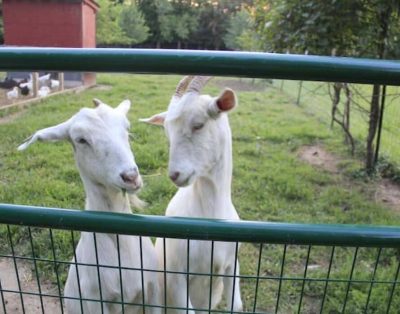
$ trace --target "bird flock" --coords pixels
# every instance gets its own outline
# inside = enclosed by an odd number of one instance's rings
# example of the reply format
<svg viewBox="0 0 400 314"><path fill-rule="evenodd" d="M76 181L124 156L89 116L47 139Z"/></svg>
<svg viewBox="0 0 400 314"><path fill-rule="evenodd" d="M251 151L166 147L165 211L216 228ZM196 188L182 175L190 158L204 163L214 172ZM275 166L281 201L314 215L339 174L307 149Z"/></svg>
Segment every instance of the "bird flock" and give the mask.
<svg viewBox="0 0 400 314"><path fill-rule="evenodd" d="M12 78L7 77L2 81L0 81L0 88L6 90L6 95L7 99L13 102L19 98L25 96L31 96L33 93L33 78L31 73L29 77L18 81ZM58 90L60 85L60 81L52 78L52 74L50 72L38 77L38 86L37 97L45 97L50 94L52 90Z"/></svg>

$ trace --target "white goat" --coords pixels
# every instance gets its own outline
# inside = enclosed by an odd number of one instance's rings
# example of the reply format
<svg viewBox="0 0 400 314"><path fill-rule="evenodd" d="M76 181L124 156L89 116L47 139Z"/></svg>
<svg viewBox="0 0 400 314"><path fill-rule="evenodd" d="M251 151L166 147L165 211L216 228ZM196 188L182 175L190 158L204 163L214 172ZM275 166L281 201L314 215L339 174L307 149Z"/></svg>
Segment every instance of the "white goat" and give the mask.
<svg viewBox="0 0 400 314"><path fill-rule="evenodd" d="M235 93L227 88L216 98L199 94L202 88L210 78L206 77L185 77L178 85L166 112L141 120L150 124L163 125L169 141L169 177L179 188L166 209L166 216L199 217L240 220L231 200L232 154L231 133L227 113L237 105ZM212 296L209 301L210 276L189 275L189 308L208 310L211 303L211 310L218 305L224 292L229 311L241 311L243 306L240 294L239 278L227 277L218 277L218 275L239 276L239 263L235 258L236 248L235 243L214 242L213 263ZM164 252L163 239L157 239L156 246L160 266L168 271L187 271L187 241L166 239L166 265L164 265ZM211 265L211 243L207 241L190 241L189 272L209 274ZM176 274L167 274L167 306L186 308L187 303L187 284L186 275ZM159 278L161 286L165 285L162 274ZM168 313L183 313L184 311L173 310Z"/></svg>
<svg viewBox="0 0 400 314"><path fill-rule="evenodd" d="M129 122L126 115L130 107L130 100L125 100L115 109L95 99L96 109L84 108L64 123L37 131L17 149L22 150L38 140L44 141L67 140L73 145L75 159L86 193L86 202L85 209L110 212L131 213L128 197L125 192L134 193L142 186L142 181L129 144L128 136ZM126 267L133 268L141 268L140 246L142 246L143 266L148 269L158 269L156 252L150 239L143 236L140 244L140 237L120 235L109 234L82 232L76 251L76 258L78 263L106 265L100 266L98 275L97 266L81 266L71 265L66 283L64 292L66 307L69 314L81 313L81 306L79 298L98 300L102 299L105 303L82 301L83 312L91 314L106 313L122 313L122 308L121 304L107 302L121 302L121 286L123 290L123 302L141 304L144 292L145 304L159 305L159 289L156 272L143 272L144 291L142 291L141 270L127 270ZM131 306L125 305L125 313L142 313L142 306ZM119 266L117 241L119 241L120 261L123 268L121 277L117 266ZM148 307L146 313L159 313L160 309ZM105 268L110 265L115 268Z"/></svg>

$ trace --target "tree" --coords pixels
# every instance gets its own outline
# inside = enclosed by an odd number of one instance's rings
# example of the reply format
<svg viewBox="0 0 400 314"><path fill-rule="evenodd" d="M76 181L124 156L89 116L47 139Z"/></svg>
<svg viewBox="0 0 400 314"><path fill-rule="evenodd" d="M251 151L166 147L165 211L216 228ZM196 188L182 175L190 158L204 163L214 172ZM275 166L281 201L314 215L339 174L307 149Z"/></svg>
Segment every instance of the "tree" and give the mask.
<svg viewBox="0 0 400 314"><path fill-rule="evenodd" d="M125 36L130 39L130 44L136 44L144 42L149 36L149 27L146 26L144 18L140 12L135 4L128 5L130 6L125 6L122 10L120 14L119 25Z"/></svg>
<svg viewBox="0 0 400 314"><path fill-rule="evenodd" d="M264 49L280 52L288 51L302 53L306 50L313 54L328 55L333 51L338 55L370 57L383 59L389 55L393 58L400 57L399 41L400 29L399 20L400 2L393 0L365 0L343 1L329 0L325 1L303 0L257 0L255 10L255 20L258 32L266 44ZM380 85L374 85L370 105L369 115L368 134L366 140L366 168L370 173L374 167L375 155L374 144L380 116L380 103L381 89ZM344 85L339 82L333 85L335 89L332 106L332 121L341 122L334 115L337 111L337 100ZM345 109L346 115L349 119L349 109ZM348 120L346 123L338 123L343 126L348 124ZM346 92L347 96L352 94Z"/></svg>
<svg viewBox="0 0 400 314"><path fill-rule="evenodd" d="M124 4L122 0L111 1L105 0L98 0L100 5L100 9L97 15L97 31L96 35L97 43L101 45L131 45L143 42L148 38L148 28L145 24L145 21L139 10L134 2Z"/></svg>
<svg viewBox="0 0 400 314"><path fill-rule="evenodd" d="M232 16L231 16L229 21L226 35L223 38L226 47L230 49L237 50L256 51L261 49L259 37L255 30L255 25L252 18L250 13L245 9L240 10L242 11L237 12Z"/></svg>
<svg viewBox="0 0 400 314"><path fill-rule="evenodd" d="M118 20L122 10L122 6L111 2L107 0L98 0L100 8L97 14L96 21L97 25L96 38L97 44L102 45L125 45L130 43L129 39L122 30L119 24Z"/></svg>

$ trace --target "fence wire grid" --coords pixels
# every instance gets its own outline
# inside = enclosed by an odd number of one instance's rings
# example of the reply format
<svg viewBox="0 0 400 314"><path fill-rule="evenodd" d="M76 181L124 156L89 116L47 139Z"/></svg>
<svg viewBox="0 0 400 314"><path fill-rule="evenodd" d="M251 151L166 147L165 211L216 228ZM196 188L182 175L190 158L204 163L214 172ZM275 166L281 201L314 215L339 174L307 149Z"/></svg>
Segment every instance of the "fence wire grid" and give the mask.
<svg viewBox="0 0 400 314"><path fill-rule="evenodd" d="M133 268L121 265L119 240L123 233L111 235L117 240L118 263L104 263L98 259L90 263L83 263L76 259L75 249L79 235L77 230L86 228L74 227L75 231L31 226L29 222L23 221L24 226L4 224L0 227L1 234L8 242L1 246L0 258L2 269L0 281L1 303L2 313L65 313L65 300L74 300L80 305L81 313L85 313L86 303L99 303L99 313L107 313L106 304L114 304L123 313L129 313L133 310L145 313L151 313L156 309L163 313L186 313L190 311L213 313L397 313L400 306L399 274L400 270L399 246L392 240L400 237L400 230L388 227L386 236L393 239L380 246L361 231L355 230L354 239L347 239L346 244L354 241L354 245L343 245L342 241L332 236L331 245L319 245L320 239L325 238L327 234L310 232L309 225L298 226L307 236L316 238L308 244L293 244L293 239L288 235L281 237L282 244L276 243L278 239L271 238L271 244L266 241L260 242L256 235L254 242L248 239L244 242L234 241L236 249L234 258L238 257L240 264L246 265L246 271L236 275L234 271L230 274L222 274L213 267L216 246L221 240L213 234L204 236L209 244L209 250L204 254L205 272L193 272L190 263L190 249L198 240L182 237L182 241L186 242L186 253L181 257L186 263L185 270L176 270L169 267L167 261L162 269L151 269L141 261L140 267ZM167 287L162 294L160 304L147 303L144 293L140 300L128 300L123 298L122 289L127 283L123 276L124 272L135 272L140 275L141 280L151 273L157 273L163 285ZM205 306L189 308L189 295L199 292L189 290L189 285L183 288L188 303L182 307L171 306L167 301L168 280L175 280L177 275L190 280L201 277L208 286L207 290L199 293L209 296ZM79 271L84 267L93 269L97 277L99 294L97 298L89 298L84 289L79 288L79 297L64 296L63 290L69 267L75 267L79 283ZM227 294L220 305L213 309L211 297L216 281L231 278L240 280L239 286L233 285L233 291ZM114 271L114 277L118 279L120 290L115 298L109 299L102 297L101 277L106 269ZM244 307L243 311L235 312L231 306L236 289L240 289ZM97 253L96 238L100 233L90 232L94 239L94 248ZM164 256L168 248L168 238L163 238ZM372 233L374 238L381 237L383 229ZM200 221L205 231L212 222ZM67 245L71 248L67 254L59 248ZM54 217L58 217L57 209L48 209ZM158 234L153 226L149 225L149 233ZM366 239L357 241L357 231ZM83 217L84 212L77 211L76 218ZM241 222L246 226L252 228L252 222ZM141 245L137 254L142 257ZM371 247L364 246L370 240ZM237 234L243 230L238 227Z"/></svg>

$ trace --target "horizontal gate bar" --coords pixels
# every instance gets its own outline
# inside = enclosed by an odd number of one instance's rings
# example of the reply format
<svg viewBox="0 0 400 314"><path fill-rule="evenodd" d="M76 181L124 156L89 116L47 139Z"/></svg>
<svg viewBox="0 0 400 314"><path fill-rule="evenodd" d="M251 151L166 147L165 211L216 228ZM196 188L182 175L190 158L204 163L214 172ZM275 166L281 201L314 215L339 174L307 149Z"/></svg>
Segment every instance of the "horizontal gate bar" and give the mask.
<svg viewBox="0 0 400 314"><path fill-rule="evenodd" d="M0 204L0 223L9 224L72 230L162 237L206 240L263 243L344 246L386 247L400 248L400 227L314 224L300 224L220 220L156 216L137 215L92 211L85 211L40 207L4 204Z"/></svg>
<svg viewBox="0 0 400 314"><path fill-rule="evenodd" d="M389 85L400 85L400 62L356 58L334 57L246 52L206 51L181 50L141 49L115 49L99 48L95 49L65 48L7 48L0 48L0 71L7 71L75 71L98 72L122 72L172 74L192 74L226 76L322 81L361 83L373 83Z"/></svg>

